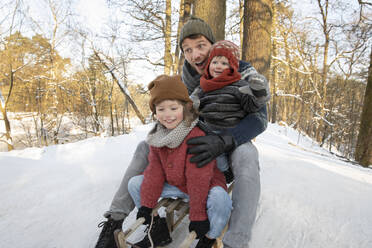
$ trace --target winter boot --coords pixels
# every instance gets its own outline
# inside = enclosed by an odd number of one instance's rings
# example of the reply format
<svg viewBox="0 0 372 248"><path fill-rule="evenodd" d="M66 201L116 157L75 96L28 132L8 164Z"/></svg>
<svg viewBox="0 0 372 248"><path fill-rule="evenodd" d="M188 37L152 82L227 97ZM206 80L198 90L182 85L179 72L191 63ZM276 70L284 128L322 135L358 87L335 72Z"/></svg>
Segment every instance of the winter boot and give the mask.
<svg viewBox="0 0 372 248"><path fill-rule="evenodd" d="M107 221L102 221L104 222L99 223L98 227L103 227L96 245L95 248L117 248L115 241L114 235L114 231L117 229L122 229L122 226L124 219L120 220L113 220L112 218L108 218Z"/></svg>
<svg viewBox="0 0 372 248"><path fill-rule="evenodd" d="M229 170L224 171L223 173L225 177L227 185L228 184L230 184L234 179L234 175L232 170L230 166L228 169Z"/></svg>
<svg viewBox="0 0 372 248"><path fill-rule="evenodd" d="M151 243L149 239L149 234L150 234L154 247L160 246L164 246L172 242L167 224L165 218L160 218L159 216L155 216L153 219L153 223L151 229L149 228L146 235L143 240L133 245L133 248L146 248L151 247Z"/></svg>
<svg viewBox="0 0 372 248"><path fill-rule="evenodd" d="M205 236L203 236L199 241L196 246L195 248L210 248L215 244L216 240L217 239L210 239Z"/></svg>

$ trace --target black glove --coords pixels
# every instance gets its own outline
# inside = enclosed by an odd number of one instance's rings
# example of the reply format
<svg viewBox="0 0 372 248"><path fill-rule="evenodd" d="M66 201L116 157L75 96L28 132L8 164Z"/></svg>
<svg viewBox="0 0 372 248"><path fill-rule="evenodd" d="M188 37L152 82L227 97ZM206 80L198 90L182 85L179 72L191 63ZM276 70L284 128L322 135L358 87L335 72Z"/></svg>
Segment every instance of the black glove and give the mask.
<svg viewBox="0 0 372 248"><path fill-rule="evenodd" d="M249 86L243 86L239 88L239 91L244 94L252 95L252 94L257 97L260 97L267 96L267 90L265 89L259 89L257 90L253 89Z"/></svg>
<svg viewBox="0 0 372 248"><path fill-rule="evenodd" d="M257 97L260 97L267 96L267 93L265 89L258 90L254 90L252 89L253 94Z"/></svg>
<svg viewBox="0 0 372 248"><path fill-rule="evenodd" d="M232 151L236 146L233 136L225 135L209 134L211 135L197 137L189 139L187 143L189 146L186 153L192 154L196 154L190 158L190 163L196 163L198 168L200 168L207 164L217 157L223 153Z"/></svg>
<svg viewBox="0 0 372 248"><path fill-rule="evenodd" d="M263 97L268 95L270 91L269 84L266 78L262 75L258 73L255 73L247 78L246 80L248 81L248 86L244 86L239 88L239 91L243 93L243 94L247 94L251 95L251 91L255 97Z"/></svg>
<svg viewBox="0 0 372 248"><path fill-rule="evenodd" d="M142 218L140 217L144 217L145 219L144 225L145 224L150 224L151 222L152 208L148 208L148 207L143 206L141 207L140 207L137 213L137 219Z"/></svg>
<svg viewBox="0 0 372 248"><path fill-rule="evenodd" d="M203 237L209 231L210 227L210 223L208 219L207 219L203 221L191 221L189 225L189 230L190 232L195 231L197 235L197 239L199 239Z"/></svg>

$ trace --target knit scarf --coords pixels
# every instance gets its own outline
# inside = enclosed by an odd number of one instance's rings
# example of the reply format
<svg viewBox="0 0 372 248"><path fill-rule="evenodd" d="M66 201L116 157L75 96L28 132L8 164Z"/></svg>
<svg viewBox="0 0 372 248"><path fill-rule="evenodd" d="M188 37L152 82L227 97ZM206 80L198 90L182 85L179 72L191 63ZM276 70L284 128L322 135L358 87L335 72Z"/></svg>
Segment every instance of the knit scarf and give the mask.
<svg viewBox="0 0 372 248"><path fill-rule="evenodd" d="M189 128L183 120L176 128L172 129L168 129L161 124L160 122L156 122L154 127L150 132L147 137L147 143L151 146L160 148L161 147L175 148L179 146L184 140L185 138L189 133L196 125L199 119L195 119L191 124Z"/></svg>
<svg viewBox="0 0 372 248"><path fill-rule="evenodd" d="M197 72L185 59L185 61L182 68L182 80L188 89L189 94L193 94L192 93L197 86L199 86L200 77L201 75L197 73Z"/></svg>
<svg viewBox="0 0 372 248"><path fill-rule="evenodd" d="M206 69L206 71L200 79L200 85L204 92L206 92L216 90L222 88L227 85L229 85L240 80L241 76L241 74L237 71L232 68L228 69L225 69L222 74L217 77L213 78L212 77Z"/></svg>

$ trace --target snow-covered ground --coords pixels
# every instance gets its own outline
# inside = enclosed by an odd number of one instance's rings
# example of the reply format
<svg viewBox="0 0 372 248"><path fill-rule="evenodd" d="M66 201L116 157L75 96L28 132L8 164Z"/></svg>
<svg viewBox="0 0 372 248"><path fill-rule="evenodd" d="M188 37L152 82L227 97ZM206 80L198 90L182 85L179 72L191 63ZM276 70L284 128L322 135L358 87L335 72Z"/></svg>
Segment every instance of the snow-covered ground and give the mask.
<svg viewBox="0 0 372 248"><path fill-rule="evenodd" d="M26 248L71 248L94 247L100 230L96 225L103 220L102 214L107 209L131 158L137 143L143 139L151 126L140 126L131 134L107 138L100 137L92 138L79 142L42 148L33 148L0 153L0 247L5 248L15 247ZM254 141L260 152L262 193L257 218L250 247L255 248L305 248L343 248L372 248L372 170L342 162L313 143L310 139L298 136L297 132L283 126L269 125L268 129ZM186 234L187 222L181 225L173 236L174 242L167 247L176 247ZM130 225L135 217L134 211L124 224L124 228Z"/></svg>

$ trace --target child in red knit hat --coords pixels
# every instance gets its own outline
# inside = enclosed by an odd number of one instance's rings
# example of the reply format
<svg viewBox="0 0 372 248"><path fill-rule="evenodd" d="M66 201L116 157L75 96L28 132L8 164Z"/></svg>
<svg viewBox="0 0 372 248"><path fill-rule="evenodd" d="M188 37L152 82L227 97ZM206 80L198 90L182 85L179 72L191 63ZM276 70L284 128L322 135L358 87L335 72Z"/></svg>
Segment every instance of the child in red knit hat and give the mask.
<svg viewBox="0 0 372 248"><path fill-rule="evenodd" d="M250 78L243 80L241 75L238 71L239 63L239 48L233 43L229 41L223 40L214 43L210 51L206 66L203 74L200 79L200 86L196 88L190 97L194 103L194 107L202 110L200 114L204 121L211 127L217 129L221 129L232 128L244 118L247 114L257 112L267 103L270 98L270 93L268 88L258 91L251 89L249 82ZM210 112L207 106L212 104L217 104L222 108L217 112ZM260 78L258 80L264 80Z"/></svg>
<svg viewBox="0 0 372 248"><path fill-rule="evenodd" d="M259 111L270 99L269 88L257 92L249 87L249 80L242 80L242 75L238 72L240 55L238 46L231 42L226 40L221 40L212 45L204 72L200 79L200 86L196 88L190 97L193 100L195 108L201 109L200 114L201 118L217 133L222 134L230 128L232 128L236 125L246 116L251 113ZM224 173L228 183L233 180L233 176L232 171L228 164L228 156L223 154L217 158L217 166ZM214 104L219 104L221 108L219 112L209 111L208 107Z"/></svg>
<svg viewBox="0 0 372 248"><path fill-rule="evenodd" d="M241 75L238 71L239 63L239 59L240 55L238 46L229 41L223 40L215 43L212 47L210 51L209 56L204 73L201 78L200 85L204 92L208 92L214 90L220 89L227 85L229 85L238 81L241 79Z"/></svg>
<svg viewBox="0 0 372 248"><path fill-rule="evenodd" d="M165 219L159 217L156 212L152 217L152 211L160 197L166 198L175 197L189 199L190 210L189 215L190 221L189 230L196 232L199 240L196 248L208 248L212 246L216 238L220 236L230 217L232 202L226 190L226 182L224 176L216 166L216 159L212 161L202 168L198 168L196 164L189 161L191 156L187 151L186 141L190 138L204 136L205 132L197 126L198 116L194 110L186 87L182 82L180 76L173 76L161 75L149 84L150 96L149 104L157 121L154 127L148 135L146 140L150 147L148 158L149 163L143 174L129 179L128 190L138 210L137 218L145 217L145 224L153 223L148 231L154 243L154 247L166 245L172 241ZM143 240L133 246L143 248L152 246L147 235Z"/></svg>

